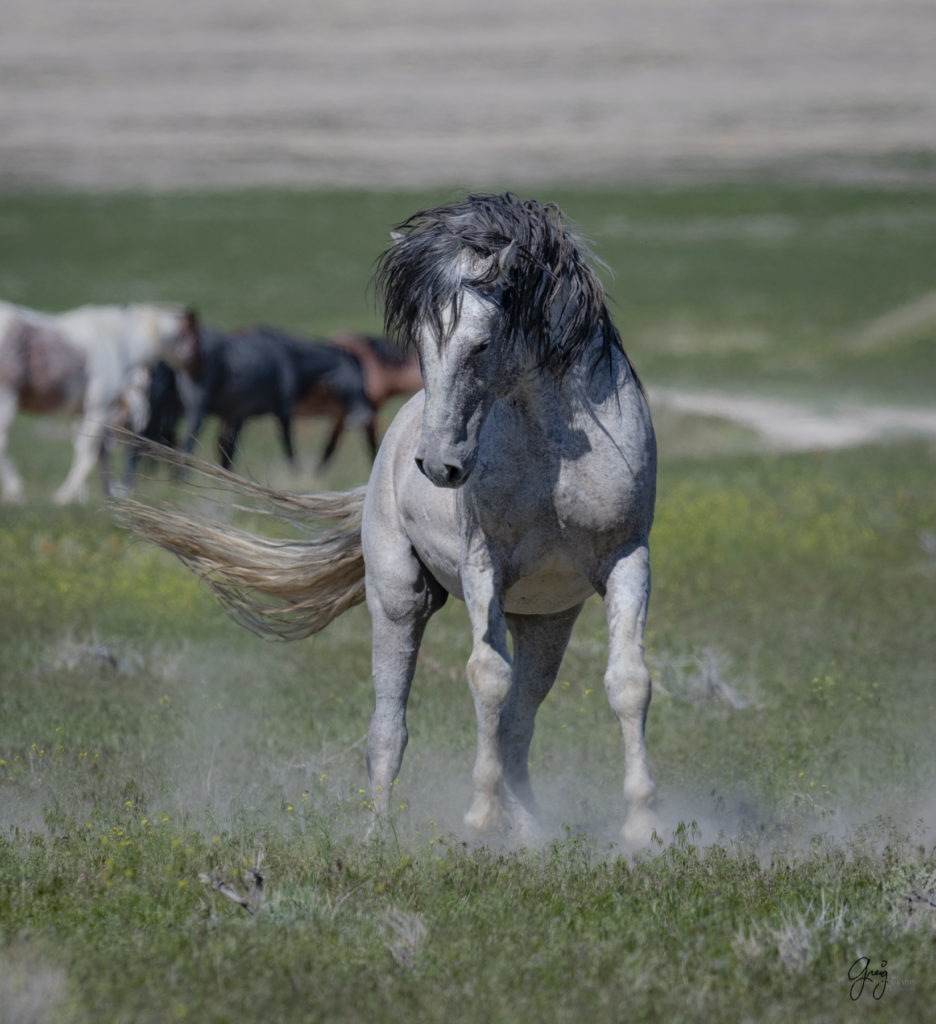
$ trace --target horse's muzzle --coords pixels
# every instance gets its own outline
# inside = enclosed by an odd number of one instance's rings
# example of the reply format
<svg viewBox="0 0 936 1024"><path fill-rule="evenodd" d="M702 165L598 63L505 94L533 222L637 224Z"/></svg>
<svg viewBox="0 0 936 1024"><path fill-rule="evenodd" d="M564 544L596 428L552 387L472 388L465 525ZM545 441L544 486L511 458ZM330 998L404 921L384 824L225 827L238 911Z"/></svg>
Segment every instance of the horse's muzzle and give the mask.
<svg viewBox="0 0 936 1024"><path fill-rule="evenodd" d="M465 466L449 462L438 462L418 456L414 459L421 473L437 487L457 488L466 482L471 473L473 464Z"/></svg>

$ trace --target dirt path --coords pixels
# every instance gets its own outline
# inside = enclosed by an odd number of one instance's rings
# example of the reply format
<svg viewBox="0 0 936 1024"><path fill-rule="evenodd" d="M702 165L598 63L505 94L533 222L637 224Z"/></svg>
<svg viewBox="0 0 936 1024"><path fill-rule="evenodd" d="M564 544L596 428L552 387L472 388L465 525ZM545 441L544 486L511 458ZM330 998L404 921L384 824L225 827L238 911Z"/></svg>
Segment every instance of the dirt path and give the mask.
<svg viewBox="0 0 936 1024"><path fill-rule="evenodd" d="M163 0L155 4L112 0L5 0L0 24L0 188L195 188L256 184L491 187L717 176L763 170L865 180L936 178L936 3L926 0L521 0L442 4L434 0L276 0Z"/></svg>
<svg viewBox="0 0 936 1024"><path fill-rule="evenodd" d="M680 412L730 420L752 429L760 434L767 446L775 450L799 451L848 447L899 437L914 436L936 438L936 408L907 408L888 406L865 406L842 404L826 411L806 404L747 395L743 396L717 392L695 392L677 389L661 388L650 391L652 405Z"/></svg>

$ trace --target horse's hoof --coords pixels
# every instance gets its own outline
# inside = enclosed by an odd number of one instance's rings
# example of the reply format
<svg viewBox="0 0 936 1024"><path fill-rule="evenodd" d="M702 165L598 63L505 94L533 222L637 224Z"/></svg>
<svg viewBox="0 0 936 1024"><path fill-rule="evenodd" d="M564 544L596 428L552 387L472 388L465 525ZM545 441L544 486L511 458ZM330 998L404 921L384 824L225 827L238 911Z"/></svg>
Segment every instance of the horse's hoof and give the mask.
<svg viewBox="0 0 936 1024"><path fill-rule="evenodd" d="M655 814L648 809L643 808L632 811L628 814L620 833L622 842L628 847L646 847L651 844L654 834L658 833L659 823Z"/></svg>
<svg viewBox="0 0 936 1024"><path fill-rule="evenodd" d="M53 499L55 505L62 506L74 503L84 504L87 500L87 493L84 491L60 490L54 494Z"/></svg>
<svg viewBox="0 0 936 1024"><path fill-rule="evenodd" d="M471 808L464 816L464 824L473 832L479 834L485 834L499 831L502 825L503 815L501 806L495 799L484 796L478 796L475 800Z"/></svg>

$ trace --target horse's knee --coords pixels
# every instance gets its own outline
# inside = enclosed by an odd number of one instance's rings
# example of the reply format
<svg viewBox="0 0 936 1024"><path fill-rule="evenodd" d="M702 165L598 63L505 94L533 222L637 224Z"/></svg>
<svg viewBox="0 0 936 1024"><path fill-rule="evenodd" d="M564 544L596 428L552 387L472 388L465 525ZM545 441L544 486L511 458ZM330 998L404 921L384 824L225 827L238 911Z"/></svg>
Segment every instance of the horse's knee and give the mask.
<svg viewBox="0 0 936 1024"><path fill-rule="evenodd" d="M503 708L510 694L511 686L511 667L507 660L486 643L477 643L474 647L467 663L467 674L470 687L476 700L481 702L484 706L499 710Z"/></svg>
<svg viewBox="0 0 936 1024"><path fill-rule="evenodd" d="M649 705L651 697L651 676L641 656L636 655L609 665L605 677L604 683L609 702L616 715L620 718L630 718L644 715Z"/></svg>

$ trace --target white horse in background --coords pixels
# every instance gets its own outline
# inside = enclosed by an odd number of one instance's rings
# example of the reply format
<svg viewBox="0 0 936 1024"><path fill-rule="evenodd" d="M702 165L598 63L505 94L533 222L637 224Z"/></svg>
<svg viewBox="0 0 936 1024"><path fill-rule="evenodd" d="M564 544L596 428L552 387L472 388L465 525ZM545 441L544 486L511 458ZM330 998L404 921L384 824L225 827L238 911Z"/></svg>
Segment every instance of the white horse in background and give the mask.
<svg viewBox="0 0 936 1024"><path fill-rule="evenodd" d="M644 726L652 689L643 654L643 634L650 589L648 539L654 514L656 442L644 393L609 315L602 287L581 241L565 227L559 209L507 195L477 196L415 215L402 225L377 268L388 333L418 351L425 389L402 407L383 440L366 489L331 495L278 495L284 507L339 524L323 536L292 545L266 540L186 514L126 502L122 514L137 531L173 551L212 585L236 617L256 630L288 637L310 634L365 596L372 620L375 709L368 732L367 761L375 809L386 814L407 741L406 708L424 627L451 594L467 603L473 637L467 672L478 718L474 797L465 821L480 834L512 827L522 835L536 827L537 807L529 781L528 756L537 710L553 685L576 618L587 596L597 591L606 606L611 647L604 685L624 738L624 841L646 842L655 826L654 787L647 761ZM239 486L269 500L275 493L243 481Z"/></svg>
<svg viewBox="0 0 936 1024"><path fill-rule="evenodd" d="M148 381L145 371L160 360L175 364L188 357L198 340L192 314L181 307L165 305L86 306L54 316L0 302L0 484L5 501L21 501L24 494L21 477L7 451L10 429L18 410L39 413L62 413L80 416L74 435L74 454L70 471L54 497L58 504L87 499L87 478L99 457L105 458L108 437L114 427L136 426Z"/></svg>

